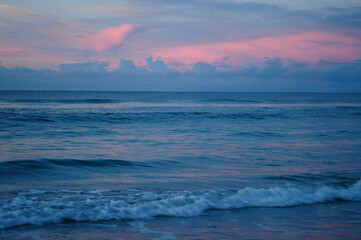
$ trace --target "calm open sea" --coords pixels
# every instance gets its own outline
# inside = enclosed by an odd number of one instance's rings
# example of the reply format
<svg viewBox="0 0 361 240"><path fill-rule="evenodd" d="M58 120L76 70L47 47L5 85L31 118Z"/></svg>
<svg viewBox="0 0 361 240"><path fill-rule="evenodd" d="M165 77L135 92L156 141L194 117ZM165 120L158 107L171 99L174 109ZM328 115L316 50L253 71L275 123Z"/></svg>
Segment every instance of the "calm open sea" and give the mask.
<svg viewBox="0 0 361 240"><path fill-rule="evenodd" d="M0 239L223 239L361 239L361 94L271 93L191 93L169 92L66 92L0 91Z"/></svg>

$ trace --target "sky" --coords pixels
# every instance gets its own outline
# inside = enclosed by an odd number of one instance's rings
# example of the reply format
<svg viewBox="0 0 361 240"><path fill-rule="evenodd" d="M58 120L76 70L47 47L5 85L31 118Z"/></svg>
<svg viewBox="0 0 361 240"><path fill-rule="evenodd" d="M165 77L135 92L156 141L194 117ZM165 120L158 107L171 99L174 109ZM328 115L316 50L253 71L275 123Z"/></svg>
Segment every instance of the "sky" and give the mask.
<svg viewBox="0 0 361 240"><path fill-rule="evenodd" d="M274 91L329 92L361 92L361 0L305 0L301 1L279 0L184 0L180 1L164 0L80 0L76 1L0 0L0 90L100 90L165 91Z"/></svg>

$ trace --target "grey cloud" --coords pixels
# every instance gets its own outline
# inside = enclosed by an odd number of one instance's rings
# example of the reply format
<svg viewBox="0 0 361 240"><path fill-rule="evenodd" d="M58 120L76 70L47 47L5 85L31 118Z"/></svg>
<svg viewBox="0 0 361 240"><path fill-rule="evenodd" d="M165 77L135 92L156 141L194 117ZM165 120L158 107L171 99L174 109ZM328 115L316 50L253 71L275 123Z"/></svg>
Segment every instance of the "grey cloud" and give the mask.
<svg viewBox="0 0 361 240"><path fill-rule="evenodd" d="M360 29L361 27L361 7L356 8L346 9L340 9L336 11L336 13L331 14L322 19L322 22L325 23L334 25L345 26L347 27Z"/></svg>
<svg viewBox="0 0 361 240"><path fill-rule="evenodd" d="M260 69L256 72L255 76L259 78L273 78L282 76L285 70L282 63L280 58L276 58L274 59L270 59L266 61L265 66L264 68Z"/></svg>
<svg viewBox="0 0 361 240"><path fill-rule="evenodd" d="M336 64L336 66L332 68L328 68L324 69L323 70L320 74L324 79L330 81L334 81L336 82L342 80L340 81L349 82L361 82L361 60L356 61L358 62L350 63L340 63Z"/></svg>
<svg viewBox="0 0 361 240"><path fill-rule="evenodd" d="M336 63L322 60L315 66L311 66L306 63L301 63L291 60L288 65L284 65L279 57L274 59L269 59L266 63L264 68L257 69L257 71L253 72L253 76L257 78L264 79L276 79L313 80L325 82L338 82L340 83L355 82L361 83L361 60L351 63Z"/></svg>
<svg viewBox="0 0 361 240"><path fill-rule="evenodd" d="M137 73L145 73L149 72L149 70L135 66L135 65L131 60L121 59L118 67L118 71L125 73L130 73L128 74Z"/></svg>
<svg viewBox="0 0 361 240"><path fill-rule="evenodd" d="M61 64L59 67L60 71L63 72L85 72L89 73L90 72L105 72L106 70L105 68L109 66L109 63L107 62L102 62L96 61L98 62L87 62L83 63L65 64Z"/></svg>
<svg viewBox="0 0 361 240"><path fill-rule="evenodd" d="M208 63L204 62L197 62L191 70L192 73L212 73L216 71L216 67Z"/></svg>
<svg viewBox="0 0 361 240"><path fill-rule="evenodd" d="M155 61L154 62L152 57L148 57L146 60L149 69L150 69L155 73L176 73L177 71L175 69L169 68L165 65L163 61L158 59Z"/></svg>

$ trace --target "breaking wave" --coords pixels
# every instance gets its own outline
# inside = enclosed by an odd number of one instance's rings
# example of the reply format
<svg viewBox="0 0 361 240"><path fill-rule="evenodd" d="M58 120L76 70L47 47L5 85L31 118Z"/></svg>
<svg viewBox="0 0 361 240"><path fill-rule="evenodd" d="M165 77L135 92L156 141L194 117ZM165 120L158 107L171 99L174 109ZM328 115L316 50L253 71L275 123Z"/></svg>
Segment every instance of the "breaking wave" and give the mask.
<svg viewBox="0 0 361 240"><path fill-rule="evenodd" d="M219 210L228 209L236 209L248 207L285 207L317 203L340 201L361 201L361 179L349 188L325 186L314 188L309 188L305 186L291 187L253 188L249 187L237 190L212 190L192 192L188 191L166 192L159 193L153 192L145 192L137 190L89 190L83 191L61 190L33 190L20 192L13 198L0 199L0 225L2 229L26 225L39 225L72 221L93 221L116 220L143 219L161 216L174 217L188 217L197 216L208 210L215 209Z"/></svg>

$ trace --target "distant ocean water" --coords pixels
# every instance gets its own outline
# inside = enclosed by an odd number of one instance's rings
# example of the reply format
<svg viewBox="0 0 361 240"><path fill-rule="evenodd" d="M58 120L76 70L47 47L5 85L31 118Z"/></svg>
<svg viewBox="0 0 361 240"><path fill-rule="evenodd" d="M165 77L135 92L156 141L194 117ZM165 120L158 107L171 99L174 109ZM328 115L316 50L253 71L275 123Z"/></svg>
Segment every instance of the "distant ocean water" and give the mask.
<svg viewBox="0 0 361 240"><path fill-rule="evenodd" d="M360 239L361 233L361 94L274 93L106 92L53 92L31 91L0 91L0 238L9 239L214 239L312 239Z"/></svg>

